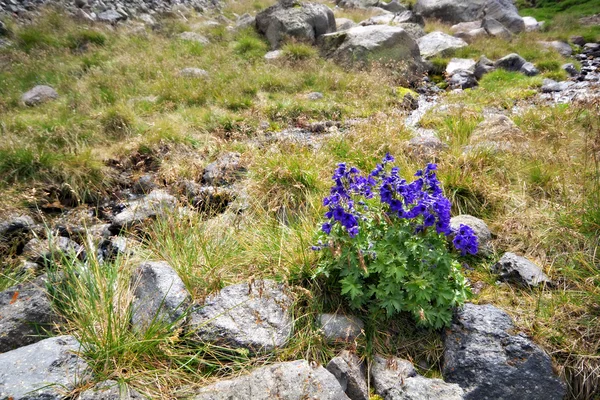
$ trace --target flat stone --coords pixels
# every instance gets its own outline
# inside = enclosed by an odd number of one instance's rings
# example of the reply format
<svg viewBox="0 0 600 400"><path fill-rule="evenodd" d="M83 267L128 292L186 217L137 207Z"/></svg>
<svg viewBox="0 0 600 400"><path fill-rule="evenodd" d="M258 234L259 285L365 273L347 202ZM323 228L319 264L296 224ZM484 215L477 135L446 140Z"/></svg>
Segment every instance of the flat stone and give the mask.
<svg viewBox="0 0 600 400"><path fill-rule="evenodd" d="M450 76L459 71L467 71L473 73L475 72L476 62L475 60L469 59L452 58L448 63L445 71L448 76Z"/></svg>
<svg viewBox="0 0 600 400"><path fill-rule="evenodd" d="M561 92L568 89L569 88L574 85L574 82L569 81L557 82L553 80L549 79L544 79L541 89L542 92L545 93L557 92Z"/></svg>
<svg viewBox="0 0 600 400"><path fill-rule="evenodd" d="M352 400L369 400L370 396L366 379L366 373L364 365L356 354L351 353L344 349L340 354L332 359L327 365L327 370L336 377L342 388L348 397Z"/></svg>
<svg viewBox="0 0 600 400"><path fill-rule="evenodd" d="M428 59L437 56L442 56L451 51L464 47L468 45L464 40L445 34L446 33L435 31L437 32L432 32L416 40L422 57Z"/></svg>
<svg viewBox="0 0 600 400"><path fill-rule="evenodd" d="M312 366L305 360L294 361L279 363L259 368L246 375L231 379L219 381L201 389L193 399L198 400L271 400L275 399L288 400L316 399L323 400L349 400L336 378L331 373L321 366Z"/></svg>
<svg viewBox="0 0 600 400"><path fill-rule="evenodd" d="M364 326L363 322L359 319L355 317L336 314L321 314L319 317L319 323L326 339L333 341L345 341L352 342L363 332Z"/></svg>
<svg viewBox="0 0 600 400"><path fill-rule="evenodd" d="M143 331L148 328L154 320L161 323L180 325L185 321L181 319L191 304L191 296L177 272L167 263L163 261L150 261L142 264L135 270L132 281L134 286L134 299L132 303L132 324L135 330Z"/></svg>
<svg viewBox="0 0 600 400"><path fill-rule="evenodd" d="M32 282L20 284L0 292L0 353L5 352L37 342L47 336L46 331L52 331L53 323L58 321L58 317L53 311L50 300L46 293L46 279L44 275Z"/></svg>
<svg viewBox="0 0 600 400"><path fill-rule="evenodd" d="M33 344L0 354L0 398L18 400L63 400L63 393L75 388L76 384L86 380L91 372L86 362L76 354L80 349L79 343L73 336L59 336L46 339Z"/></svg>
<svg viewBox="0 0 600 400"><path fill-rule="evenodd" d="M446 330L444 341L445 346L443 372L446 381L456 383L465 390L465 400L562 400L566 393L566 387L553 370L550 357L524 334L513 334L514 327L511 317L503 311L491 305L476 305L468 303L457 311L450 328Z"/></svg>
<svg viewBox="0 0 600 400"><path fill-rule="evenodd" d="M238 348L245 348L254 353L269 352L286 344L292 332L292 322L290 313L291 299L284 286L270 280L260 280L250 284L244 283L225 287L219 292L208 297L203 305L191 313L190 329L195 335L200 340Z"/></svg>
<svg viewBox="0 0 600 400"><path fill-rule="evenodd" d="M544 283L549 284L551 283L550 279L544 274L540 267L523 257L517 255L513 253L507 252L502 257L497 263L492 266L492 272L498 274L502 280L508 281L528 286L537 286Z"/></svg>
<svg viewBox="0 0 600 400"><path fill-rule="evenodd" d="M58 99L59 95L52 87L45 85L38 85L33 88L22 95L21 100L25 105L30 106L35 106L49 101Z"/></svg>
<svg viewBox="0 0 600 400"><path fill-rule="evenodd" d="M114 24L118 22L118 21L125 20L127 17L118 12L114 10L108 10L103 12L102 12L97 15L97 20L101 22L109 23Z"/></svg>

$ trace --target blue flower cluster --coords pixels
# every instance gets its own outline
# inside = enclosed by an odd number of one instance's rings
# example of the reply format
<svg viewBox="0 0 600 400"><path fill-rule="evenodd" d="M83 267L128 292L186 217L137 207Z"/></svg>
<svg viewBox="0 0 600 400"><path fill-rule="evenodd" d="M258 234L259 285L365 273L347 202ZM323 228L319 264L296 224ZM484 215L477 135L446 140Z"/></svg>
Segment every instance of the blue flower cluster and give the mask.
<svg viewBox="0 0 600 400"><path fill-rule="evenodd" d="M391 154L386 154L381 163L376 166L368 176L363 176L357 168L348 166L344 163L339 163L332 177L334 182L329 196L325 197L323 204L329 208L325 215L328 220L322 227L323 232L330 235L333 225L338 223L345 228L351 238L359 234L359 222L363 217L355 205L367 206L361 201L355 202L355 198L371 199L377 196L382 204L387 204L387 216L416 221L415 228L417 233L434 225L437 232L446 235L455 234L453 245L464 254L476 254L478 245L477 238L470 227L462 224L458 231L453 231L450 226L451 206L450 202L443 194L440 183L436 175L437 165L429 164L422 170L417 171L415 175L416 179L409 182L399 176L399 167L393 166L389 172L387 166L395 161Z"/></svg>

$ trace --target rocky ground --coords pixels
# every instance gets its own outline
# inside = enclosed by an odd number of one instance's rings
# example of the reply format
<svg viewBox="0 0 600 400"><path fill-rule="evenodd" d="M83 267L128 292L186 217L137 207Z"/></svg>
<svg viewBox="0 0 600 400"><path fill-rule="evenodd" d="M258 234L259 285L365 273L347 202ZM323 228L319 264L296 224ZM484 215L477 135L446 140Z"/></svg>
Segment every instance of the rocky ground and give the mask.
<svg viewBox="0 0 600 400"><path fill-rule="evenodd" d="M0 211L0 399L194 398L199 399L595 399L600 379L591 360L600 352L597 327L597 220L583 220L574 228L554 221L566 218L569 204L590 201L592 213L598 206L589 190L597 180L597 137L586 135L600 130L595 119L600 102L600 41L574 34L560 40L532 17L522 18L513 4L492 0L464 9L464 1L420 0L413 5L364 0L344 0L338 4L282 1L271 6L256 3L250 7L201 0L33 2L0 0L0 63L8 83L30 59L49 57L59 45L48 39L38 53L35 46L43 31L27 36L28 27L53 16L43 6L59 7L76 27L67 37L68 49L58 51L57 64L77 63L77 72L65 74L72 81L91 74L91 87L101 87L98 99L79 99L79 88L34 72L2 88L0 127L7 138L0 148L6 161L30 142L42 143L31 160L1 164L7 193ZM309 250L319 220L330 168L336 161L351 159L367 169L374 156L367 151L400 153L404 169L434 161L447 170L445 187L455 205L452 225L469 224L479 238L480 256L462 260L475 297L455 312L452 324L443 331L422 331L405 319L375 325L367 313L351 309L311 278L319 258ZM68 131L79 132L73 140L85 148L65 151L91 155L101 160L99 190L90 188L91 172L81 187L53 170L35 180L24 172L43 164L39 155ZM142 53L153 60L129 59L108 78L99 72L117 59L96 61L91 54L113 33L126 43L161 43L161 52L147 46ZM142 65L146 68L126 99L105 108L106 97L117 96L104 84ZM102 113L100 136L110 136L110 145L79 129L97 118ZM290 75L298 76L316 66L316 71L296 88L278 92ZM561 167L566 175L579 170L590 185L555 179ZM67 119L65 127L37 121L36 111ZM164 58L185 58L165 71L158 67ZM146 82L167 75L167 83L140 90ZM264 78L259 90L245 85L244 74L250 82ZM208 87L215 87L204 99L190 100ZM221 55L233 51L251 61ZM93 160L75 170L92 169ZM81 124L68 118L84 114Z"/></svg>

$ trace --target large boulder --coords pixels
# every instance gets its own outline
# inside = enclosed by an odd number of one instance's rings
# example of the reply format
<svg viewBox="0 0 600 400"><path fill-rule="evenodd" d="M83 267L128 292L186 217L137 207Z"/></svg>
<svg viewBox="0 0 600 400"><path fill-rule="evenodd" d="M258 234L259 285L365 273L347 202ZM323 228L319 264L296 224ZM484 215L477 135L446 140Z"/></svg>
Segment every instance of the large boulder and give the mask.
<svg viewBox="0 0 600 400"><path fill-rule="evenodd" d="M554 373L550 357L524 334L513 334L514 326L509 315L492 305L476 305L468 303L457 311L450 328L446 332L443 374L446 381L456 383L464 389L466 400L562 400L566 393L565 385Z"/></svg>
<svg viewBox="0 0 600 400"><path fill-rule="evenodd" d="M513 253L506 252L497 263L492 266L492 271L500 276L502 280L511 282L527 286L537 286L541 284L549 284L552 282L541 269L541 268L529 260Z"/></svg>
<svg viewBox="0 0 600 400"><path fill-rule="evenodd" d="M409 361L398 358L387 359L378 355L375 355L371 369L372 382L376 393L386 400L426 400L433 399L456 400L463 400L464 393L460 386L456 384L447 383L440 379L432 379L426 378L417 374L413 366Z"/></svg>
<svg viewBox="0 0 600 400"><path fill-rule="evenodd" d="M146 330L153 321L170 324L178 324L186 310L191 304L191 296L176 271L167 262L145 262L136 269L133 276L134 292L134 299L132 305L132 325L136 330Z"/></svg>
<svg viewBox="0 0 600 400"><path fill-rule="evenodd" d="M190 327L198 340L247 349L254 353L269 352L286 344L292 332L292 322L290 311L292 301L284 286L268 279L249 284L245 283L233 285L224 288L219 292L208 297L203 306L193 311L191 315Z"/></svg>
<svg viewBox="0 0 600 400"><path fill-rule="evenodd" d="M59 95L52 87L45 85L39 85L34 87L22 95L21 100L25 105L30 106L34 106L53 100L58 99Z"/></svg>
<svg viewBox="0 0 600 400"><path fill-rule="evenodd" d="M442 32L434 31L416 40L422 57L428 59L437 56L442 56L451 51L464 47L468 45L465 41L459 38L451 36Z"/></svg>
<svg viewBox="0 0 600 400"><path fill-rule="evenodd" d="M397 63L399 68L403 70L407 80L412 81L422 77L425 67L420 55L419 48L416 42L407 31L401 28L387 25L357 26L344 31L323 35L320 41L322 51L326 57L330 57L342 64L355 64L364 65L372 62Z"/></svg>
<svg viewBox="0 0 600 400"><path fill-rule="evenodd" d="M0 398L16 400L64 400L64 393L74 389L77 383L81 383L85 378L89 377L90 370L86 362L76 354L80 349L79 343L73 336L59 336L46 339L33 344L0 354Z"/></svg>
<svg viewBox="0 0 600 400"><path fill-rule="evenodd" d="M194 400L270 400L274 399L289 400L317 399L324 400L345 400L349 399L334 376L322 366L312 366L306 360L288 361L259 368L246 375L231 379L219 381L201 389L194 398Z"/></svg>
<svg viewBox="0 0 600 400"><path fill-rule="evenodd" d="M335 18L331 9L324 5L311 3L299 3L293 0L286 0L278 3L264 10L256 15L256 27L261 34L264 34L271 45L272 49L277 49L285 38L289 37L304 41L311 43L315 43L317 38L325 33L335 32L336 28Z"/></svg>
<svg viewBox="0 0 600 400"><path fill-rule="evenodd" d="M369 392L366 380L366 375L365 366L357 355L345 350L332 359L327 365L327 370L334 375L347 395L352 400L369 400Z"/></svg>
<svg viewBox="0 0 600 400"><path fill-rule="evenodd" d="M436 18L446 23L455 24L462 22L468 22L488 17L497 20L513 33L518 33L525 30L525 24L519 15L517 9L511 0L417 0L413 10L427 18Z"/></svg>
<svg viewBox="0 0 600 400"><path fill-rule="evenodd" d="M16 285L0 293L0 353L6 352L24 346L40 341L44 338L44 332L52 329L52 324L58 319L52 308L45 289L46 277L40 277L33 282Z"/></svg>

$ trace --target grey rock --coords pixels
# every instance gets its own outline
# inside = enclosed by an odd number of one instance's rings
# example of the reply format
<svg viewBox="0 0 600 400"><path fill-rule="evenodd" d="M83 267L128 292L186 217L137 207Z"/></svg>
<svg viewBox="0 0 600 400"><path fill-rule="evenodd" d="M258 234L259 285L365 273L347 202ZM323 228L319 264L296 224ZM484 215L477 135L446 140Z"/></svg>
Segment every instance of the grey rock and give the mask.
<svg viewBox="0 0 600 400"><path fill-rule="evenodd" d="M409 35L412 38L416 41L418 39L426 35L424 28L419 24L415 23L400 23L396 25L395 25L405 30Z"/></svg>
<svg viewBox="0 0 600 400"><path fill-rule="evenodd" d="M95 386L82 392L77 398L77 400L142 400L145 398L136 391L130 388L125 384L120 384L116 381L108 380L96 384Z"/></svg>
<svg viewBox="0 0 600 400"><path fill-rule="evenodd" d="M373 7L377 7L380 3L379 0L336 0L337 7L338 6L342 8L363 8L365 9Z"/></svg>
<svg viewBox="0 0 600 400"><path fill-rule="evenodd" d="M188 195L192 203L192 205L201 211L212 215L224 212L227 208L237 197L235 191L228 188L208 186L199 186L193 191L193 194Z"/></svg>
<svg viewBox="0 0 600 400"><path fill-rule="evenodd" d="M86 362L76 354L81 349L78 342L73 336L59 336L46 339L33 344L0 354L0 395L1 399L26 400L62 400L64 391L69 391L75 388L76 384L85 380L90 375L90 370Z"/></svg>
<svg viewBox="0 0 600 400"><path fill-rule="evenodd" d="M58 99L59 95L52 87L45 85L38 85L33 88L22 95L21 100L25 105L30 106L34 106L53 100Z"/></svg>
<svg viewBox="0 0 600 400"><path fill-rule="evenodd" d="M571 77L574 77L579 75L579 72L574 65L575 64L569 63L567 63L563 65L562 64L561 69L562 69L568 73Z"/></svg>
<svg viewBox="0 0 600 400"><path fill-rule="evenodd" d="M82 246L71 240L65 237L60 236L58 237L52 237L47 240L43 240L35 238L30 240L25 246L23 250L23 256L30 261L43 265L63 256L83 258L85 257L85 252Z"/></svg>
<svg viewBox="0 0 600 400"><path fill-rule="evenodd" d="M128 237L120 236L116 236L109 239L103 240L98 247L97 255L100 262L111 262L115 260L119 257L123 257L124 258L129 257L135 254L135 249L140 243Z"/></svg>
<svg viewBox="0 0 600 400"><path fill-rule="evenodd" d="M147 25L152 27L157 26L157 22L156 21L151 15L146 13L141 13L136 17Z"/></svg>
<svg viewBox="0 0 600 400"><path fill-rule="evenodd" d="M450 328L446 330L443 372L446 381L458 384L465 390L465 400L562 400L566 393L565 384L554 374L550 357L534 343L523 334L512 334L514 327L510 316L501 310L491 305L476 305L468 303L457 311Z"/></svg>
<svg viewBox="0 0 600 400"><path fill-rule="evenodd" d="M519 71L522 73L527 76L535 76L539 74L539 70L536 68L534 64L530 62L525 62L522 66Z"/></svg>
<svg viewBox="0 0 600 400"><path fill-rule="evenodd" d="M508 281L528 286L537 286L540 284L551 284L550 280L537 265L525 258L517 255L513 253L507 252L502 257L497 263L492 266L492 272L498 274L502 280Z"/></svg>
<svg viewBox="0 0 600 400"><path fill-rule="evenodd" d="M509 71L520 71L523 66L527 61L519 55L515 53L512 53L508 55L499 59L495 62L495 67Z"/></svg>
<svg viewBox="0 0 600 400"><path fill-rule="evenodd" d="M484 121L478 124L470 136L470 144L474 146L486 146L491 145L492 148L497 147L494 145L509 143L519 143L521 144L527 140L521 129L509 118L501 114L493 114L487 116Z"/></svg>
<svg viewBox="0 0 600 400"><path fill-rule="evenodd" d="M560 41L552 41L548 42L544 41L539 41L538 43L544 47L547 48L556 50L556 51L564 57L569 57L572 55L573 51L570 45L567 43Z"/></svg>
<svg viewBox="0 0 600 400"><path fill-rule="evenodd" d="M463 214L451 218L450 225L453 230L458 230L461 224L468 225L472 229L478 240L479 248L478 254L489 255L491 252L491 232L484 221L476 217L467 214Z"/></svg>
<svg viewBox="0 0 600 400"><path fill-rule="evenodd" d="M454 36L455 36L467 42L467 43L471 43L479 38L488 36L488 32L483 28L478 28L468 31L455 33Z"/></svg>
<svg viewBox="0 0 600 400"><path fill-rule="evenodd" d="M120 13L114 10L109 10L102 12L97 15L97 20L103 22L113 24L115 24L120 21L127 19L127 16Z"/></svg>
<svg viewBox="0 0 600 400"><path fill-rule="evenodd" d="M46 331L51 331L53 322L59 321L53 310L45 289L46 278L42 276L30 283L19 284L0 293L0 354L14 349L40 341L44 338Z"/></svg>
<svg viewBox="0 0 600 400"><path fill-rule="evenodd" d="M235 24L235 29L238 30L252 28L256 25L255 17L251 15L246 13L238 18Z"/></svg>
<svg viewBox="0 0 600 400"><path fill-rule="evenodd" d="M198 68L189 67L181 70L179 73L180 76L190 78L208 78L209 76L208 72L205 70Z"/></svg>
<svg viewBox="0 0 600 400"><path fill-rule="evenodd" d="M26 215L12 215L5 219L0 222L0 241L6 241L10 240L13 236L18 235L29 232L35 227L35 223L32 218Z"/></svg>
<svg viewBox="0 0 600 400"><path fill-rule="evenodd" d="M266 53L264 57L267 60L274 60L282 57L283 55L283 51L281 50L274 50Z"/></svg>
<svg viewBox="0 0 600 400"><path fill-rule="evenodd" d="M406 145L408 155L416 159L423 161L430 161L435 160L440 153L449 147L436 136L430 135L418 135L409 140Z"/></svg>
<svg viewBox="0 0 600 400"><path fill-rule="evenodd" d="M465 33L478 29L482 28L482 20L476 20L472 21L466 22L461 22L457 24L452 25L450 29L451 29L451 32L455 35L463 33Z"/></svg>
<svg viewBox="0 0 600 400"><path fill-rule="evenodd" d="M498 21L492 18L484 18L482 23L482 27L489 35L494 37L499 38L506 40L512 40L513 35L507 28Z"/></svg>
<svg viewBox="0 0 600 400"><path fill-rule="evenodd" d="M322 366L313 367L305 360L279 363L259 368L246 375L232 379L219 381L201 389L193 399L198 400L270 400L274 399L289 400L317 399L324 400L344 400L348 399L335 377Z"/></svg>
<svg viewBox="0 0 600 400"><path fill-rule="evenodd" d="M324 95L322 93L318 92L312 92L308 94L307 95L307 99L312 100L314 101L323 99L324 97Z"/></svg>
<svg viewBox="0 0 600 400"><path fill-rule="evenodd" d="M570 37L570 42L578 46L584 46L586 43L585 39L581 36L580 36L575 35Z"/></svg>
<svg viewBox="0 0 600 400"><path fill-rule="evenodd" d="M448 80L449 87L453 89L466 89L476 87L478 84L477 80L473 73L469 71L459 70L452 74L452 75Z"/></svg>
<svg viewBox="0 0 600 400"><path fill-rule="evenodd" d="M149 174L145 174L137 179L132 188L133 192L137 194L145 194L149 193L157 187L153 176Z"/></svg>
<svg viewBox="0 0 600 400"><path fill-rule="evenodd" d="M229 185L236 181L246 169L240 163L241 156L239 153L231 152L222 155L215 161L206 166L203 175L203 182L212 186L220 186Z"/></svg>
<svg viewBox="0 0 600 400"><path fill-rule="evenodd" d="M574 82L567 81L557 82L551 79L544 79L542 85L541 90L543 93L560 92L566 90L575 84Z"/></svg>
<svg viewBox="0 0 600 400"><path fill-rule="evenodd" d="M451 76L455 73L459 71L466 71L474 74L477 62L471 59L466 59L452 58L449 62L447 66L445 71L446 75Z"/></svg>
<svg viewBox="0 0 600 400"><path fill-rule="evenodd" d="M191 296L178 274L168 263L161 261L157 262L147 262L140 265L133 274L134 298L132 305L132 325L137 331L142 331L148 328L154 320L163 323L179 325L183 322L182 317L191 304Z"/></svg>
<svg viewBox="0 0 600 400"><path fill-rule="evenodd" d="M462 22L466 22L483 19L485 17L496 19L513 33L519 33L525 30L525 25L516 8L512 1L508 0L417 0L413 10L427 18L436 18L446 23L455 24Z"/></svg>
<svg viewBox="0 0 600 400"><path fill-rule="evenodd" d="M130 227L147 219L165 215L173 210L177 203L175 198L162 190L155 190L140 199L131 201L124 204L124 209L112 217L112 229L116 230Z"/></svg>
<svg viewBox="0 0 600 400"><path fill-rule="evenodd" d="M396 63L395 69L400 72L407 81L416 81L422 79L422 74L425 70L425 66L421 58L416 41L403 28L386 25L373 25L356 27L344 31L323 35L320 41L322 52L325 56L333 59L337 62L344 65L361 64L366 64L377 61L384 63Z"/></svg>
<svg viewBox="0 0 600 400"><path fill-rule="evenodd" d="M204 36L195 32L184 32L178 35L180 40L194 42L204 45L206 45L210 43L208 39Z"/></svg>
<svg viewBox="0 0 600 400"><path fill-rule="evenodd" d="M352 28L358 26L355 22L349 19L345 18L336 18L336 23L337 31L340 31Z"/></svg>
<svg viewBox="0 0 600 400"><path fill-rule="evenodd" d="M388 3L387 3L380 1L377 5L377 7L381 8L387 11L394 13L400 13L407 10L406 7L397 0L392 0Z"/></svg>
<svg viewBox="0 0 600 400"><path fill-rule="evenodd" d="M279 48L284 38L289 37L308 42L315 43L318 37L324 34L336 31L335 17L331 9L324 5L311 3L300 3L292 1L280 2L262 11L256 15L256 25L258 32L266 36L273 50Z"/></svg>
<svg viewBox="0 0 600 400"><path fill-rule="evenodd" d="M392 388L386 392L385 400L431 400L435 399L452 400L464 400L464 390L457 384L444 382L443 380L426 378L422 376L416 376L405 379L403 383L399 382Z"/></svg>
<svg viewBox="0 0 600 400"><path fill-rule="evenodd" d="M541 29L541 25L534 17L526 16L522 18L525 25L525 31L527 32L538 31Z"/></svg>
<svg viewBox="0 0 600 400"><path fill-rule="evenodd" d="M220 292L208 297L203 306L193 311L191 317L190 328L200 340L241 348L247 349L254 353L268 352L285 345L292 331L292 322L290 314L291 300L284 286L268 279L250 284L244 283L225 287Z"/></svg>
<svg viewBox="0 0 600 400"><path fill-rule="evenodd" d="M384 25L401 26L406 23L413 23L424 27L424 20L421 16L410 11L406 10L398 13L388 13L380 15L374 16L360 23L361 26L378 25Z"/></svg>
<svg viewBox="0 0 600 400"><path fill-rule="evenodd" d="M451 36L439 31L434 31L418 39L417 41L422 57L428 59L437 56L442 56L454 50L467 46L467 43L462 39Z"/></svg>
<svg viewBox="0 0 600 400"><path fill-rule="evenodd" d="M364 365L358 356L344 349L340 354L332 359L327 365L326 369L333 374L348 397L352 400L369 400L369 392L366 380L366 373Z"/></svg>
<svg viewBox="0 0 600 400"><path fill-rule="evenodd" d="M364 328L363 322L359 319L355 317L336 314L321 314L319 317L319 324L326 339L333 341L345 341L352 342L361 334Z"/></svg>

